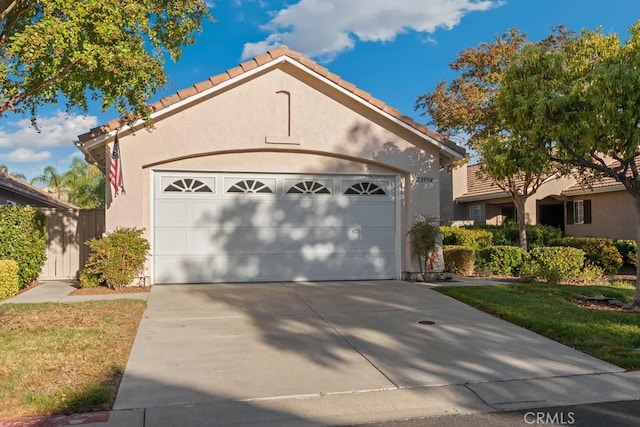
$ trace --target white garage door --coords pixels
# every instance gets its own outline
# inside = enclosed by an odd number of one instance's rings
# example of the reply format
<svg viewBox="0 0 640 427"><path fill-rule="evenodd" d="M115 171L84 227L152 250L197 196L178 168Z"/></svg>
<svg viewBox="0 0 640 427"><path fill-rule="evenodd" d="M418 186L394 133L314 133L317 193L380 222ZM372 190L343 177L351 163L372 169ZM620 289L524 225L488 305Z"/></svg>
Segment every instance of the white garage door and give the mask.
<svg viewBox="0 0 640 427"><path fill-rule="evenodd" d="M154 283L195 283L218 282L387 279L396 277L396 182L394 176L363 176L188 173L156 172L155 176L153 256Z"/></svg>

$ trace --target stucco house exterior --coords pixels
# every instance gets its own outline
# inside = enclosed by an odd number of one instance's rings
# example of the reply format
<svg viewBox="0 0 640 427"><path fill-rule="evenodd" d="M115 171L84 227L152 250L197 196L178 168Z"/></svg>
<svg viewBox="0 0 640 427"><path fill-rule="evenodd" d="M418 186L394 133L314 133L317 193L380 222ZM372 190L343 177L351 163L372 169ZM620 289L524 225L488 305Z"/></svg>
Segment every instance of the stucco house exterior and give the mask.
<svg viewBox="0 0 640 427"><path fill-rule="evenodd" d="M3 168L0 172L0 205L27 205L35 207L67 209L77 209L75 206L65 201L53 196L49 193L27 183L8 174Z"/></svg>
<svg viewBox="0 0 640 427"><path fill-rule="evenodd" d="M393 279L417 271L408 249L407 230L419 216L439 217L439 169L449 162L462 158L465 150L409 118L297 52L281 47L150 105L154 128L150 133L139 123L129 126L116 119L79 137L78 146L88 159L106 172L117 131L125 194L107 194L106 231L120 227L143 227L152 247L147 273L152 284L264 281Z"/></svg>
<svg viewBox="0 0 640 427"><path fill-rule="evenodd" d="M566 236L582 236L635 240L636 227L633 198L627 193L622 185L611 178L601 178L587 186L580 184L575 177L551 175L545 180L536 193L527 200L525 207L527 224L542 224L555 226L561 228ZM508 195L494 183L478 174L480 164L460 166L451 172L441 171L441 220L447 222L478 222L496 225L500 225L508 220L515 221L516 217L514 205Z"/></svg>

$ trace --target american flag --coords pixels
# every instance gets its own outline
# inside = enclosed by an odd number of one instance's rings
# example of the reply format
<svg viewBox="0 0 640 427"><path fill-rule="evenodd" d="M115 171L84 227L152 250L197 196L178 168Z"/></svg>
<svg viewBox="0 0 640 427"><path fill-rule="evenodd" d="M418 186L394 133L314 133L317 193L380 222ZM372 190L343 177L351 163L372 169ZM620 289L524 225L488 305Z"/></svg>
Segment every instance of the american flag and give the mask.
<svg viewBox="0 0 640 427"><path fill-rule="evenodd" d="M125 193L123 183L122 167L121 166L120 151L118 134L116 134L115 140L113 146L110 163L109 174L109 180L113 188L113 193L114 199L118 194L121 189L123 194Z"/></svg>

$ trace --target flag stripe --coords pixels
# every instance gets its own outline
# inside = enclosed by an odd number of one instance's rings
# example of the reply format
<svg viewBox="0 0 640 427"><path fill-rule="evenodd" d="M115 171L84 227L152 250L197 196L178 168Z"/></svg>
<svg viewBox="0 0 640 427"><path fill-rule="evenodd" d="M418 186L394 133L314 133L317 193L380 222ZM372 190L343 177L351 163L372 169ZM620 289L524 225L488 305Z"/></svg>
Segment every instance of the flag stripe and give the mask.
<svg viewBox="0 0 640 427"><path fill-rule="evenodd" d="M113 194L114 198L118 195L121 189L124 191L122 170L121 166L120 151L118 134L116 134L115 140L113 146L110 163L109 172L109 180L113 188Z"/></svg>

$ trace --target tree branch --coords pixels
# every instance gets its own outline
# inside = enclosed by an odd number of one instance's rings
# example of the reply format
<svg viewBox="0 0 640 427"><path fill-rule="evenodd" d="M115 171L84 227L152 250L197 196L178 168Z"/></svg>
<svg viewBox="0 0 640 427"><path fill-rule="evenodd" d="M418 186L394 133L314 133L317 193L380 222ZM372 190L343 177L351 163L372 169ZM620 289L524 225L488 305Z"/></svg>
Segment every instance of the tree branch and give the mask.
<svg viewBox="0 0 640 427"><path fill-rule="evenodd" d="M13 110L18 105L37 93L42 89L55 81L67 76L72 67L80 61L78 60L71 62L64 67L57 75L44 80L39 84L27 91L17 94L5 102L0 107L0 117L4 112Z"/></svg>

